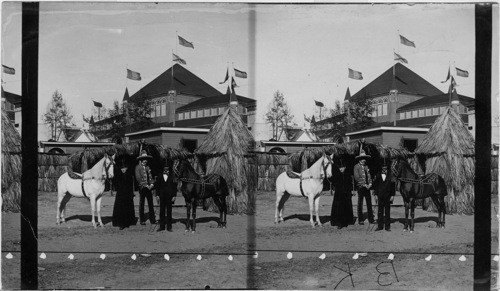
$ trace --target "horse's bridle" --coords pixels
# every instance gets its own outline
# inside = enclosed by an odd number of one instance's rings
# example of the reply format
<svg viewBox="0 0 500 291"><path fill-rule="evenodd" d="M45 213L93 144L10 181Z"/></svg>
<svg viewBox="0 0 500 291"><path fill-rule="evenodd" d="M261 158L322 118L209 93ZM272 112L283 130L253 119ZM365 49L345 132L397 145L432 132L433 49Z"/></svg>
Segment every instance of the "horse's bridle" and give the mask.
<svg viewBox="0 0 500 291"><path fill-rule="evenodd" d="M323 165L323 177L321 178L325 179L327 176L328 178L327 171L328 166L333 164L333 162L329 155L325 155L328 161L329 162L325 165Z"/></svg>
<svg viewBox="0 0 500 291"><path fill-rule="evenodd" d="M106 176L105 180L109 180L109 176L108 172L109 168L115 164L114 160L109 158L110 157L106 157L106 158L103 164L103 167L105 171ZM106 164L107 159L108 160L111 162L108 164Z"/></svg>

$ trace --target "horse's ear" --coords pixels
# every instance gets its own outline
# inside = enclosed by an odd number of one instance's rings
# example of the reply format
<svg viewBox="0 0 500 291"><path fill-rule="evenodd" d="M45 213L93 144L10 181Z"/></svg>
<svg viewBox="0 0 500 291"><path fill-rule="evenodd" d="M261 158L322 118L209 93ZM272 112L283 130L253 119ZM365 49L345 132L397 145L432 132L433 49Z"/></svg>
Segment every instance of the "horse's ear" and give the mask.
<svg viewBox="0 0 500 291"><path fill-rule="evenodd" d="M111 158L112 158L113 162L115 159L116 154L117 153L113 154Z"/></svg>

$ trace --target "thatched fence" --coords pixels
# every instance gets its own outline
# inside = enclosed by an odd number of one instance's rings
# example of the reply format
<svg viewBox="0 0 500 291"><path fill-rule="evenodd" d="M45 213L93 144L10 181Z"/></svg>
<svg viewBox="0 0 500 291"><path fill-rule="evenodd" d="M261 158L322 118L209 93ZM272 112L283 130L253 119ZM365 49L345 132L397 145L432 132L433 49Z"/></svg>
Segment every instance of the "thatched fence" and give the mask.
<svg viewBox="0 0 500 291"><path fill-rule="evenodd" d="M61 175L68 171L69 167L69 155L62 154L58 154L38 153L38 191L45 192L57 192L57 181Z"/></svg>
<svg viewBox="0 0 500 291"><path fill-rule="evenodd" d="M288 170L291 170L291 166L289 158L289 155L285 154L275 153L265 153L255 152L251 158L249 158L250 170L254 176L253 179L256 183L256 190L269 191L274 191L276 187L275 186L276 178L282 173Z"/></svg>
<svg viewBox="0 0 500 291"><path fill-rule="evenodd" d="M6 211L19 212L20 210L21 194L20 196L21 188L21 172L22 168L21 157L21 137L8 118L6 112L2 109L1 132L1 156L2 172L1 189L3 205L2 206L2 211Z"/></svg>

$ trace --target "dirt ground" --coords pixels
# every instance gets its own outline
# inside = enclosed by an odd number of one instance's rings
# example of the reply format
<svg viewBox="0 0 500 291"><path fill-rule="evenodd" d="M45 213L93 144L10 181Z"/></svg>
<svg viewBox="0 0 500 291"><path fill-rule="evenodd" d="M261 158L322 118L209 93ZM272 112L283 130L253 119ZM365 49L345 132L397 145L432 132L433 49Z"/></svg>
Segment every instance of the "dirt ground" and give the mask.
<svg viewBox="0 0 500 291"><path fill-rule="evenodd" d="M275 194L271 192L258 192L255 216L229 215L227 229L216 229L218 214L197 209L197 233L184 233L185 211L183 197L178 197L173 212L174 221L173 232L156 232L156 227L136 225L121 231L110 225L114 198L107 193L103 199L102 216L106 227L94 229L90 221L90 206L87 200L74 198L69 201L66 213L67 223L57 226L55 222L56 193L39 193L38 244L39 254L45 253L46 259L39 258L39 289L203 289L209 287L213 289L322 289L471 290L473 280L474 216L446 215L446 229L435 229L437 214L416 209L415 233L402 232L404 211L398 196L392 208L392 232L374 232L375 225L353 225L339 230L329 224L332 197L326 193L321 199L320 214L324 227L310 228L306 198L291 197L286 204L284 223L274 225ZM2 289L20 289L20 214L2 213ZM498 253L498 209L492 207L492 253ZM494 283L498 272L498 263L492 260ZM5 258L8 251L13 255L12 259ZM352 259L356 253L361 254L358 259ZM387 260L391 252L395 259ZM100 254L106 254L106 259L100 259ZM498 205L496 196L492 205ZM72 253L74 260L67 258ZM466 261L458 260L463 255ZM324 253L324 260L318 257ZM289 251L293 257L287 258ZM253 256L256 250L259 256ZM433 256L429 261L424 259Z"/></svg>

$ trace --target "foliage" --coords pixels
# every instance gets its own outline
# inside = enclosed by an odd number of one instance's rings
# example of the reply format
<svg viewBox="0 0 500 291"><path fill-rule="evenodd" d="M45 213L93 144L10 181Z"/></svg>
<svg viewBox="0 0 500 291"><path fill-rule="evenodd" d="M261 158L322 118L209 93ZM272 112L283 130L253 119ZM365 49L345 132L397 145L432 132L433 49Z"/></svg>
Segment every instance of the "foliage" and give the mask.
<svg viewBox="0 0 500 291"><path fill-rule="evenodd" d="M373 120L370 116L372 112L372 105L370 100L365 97L355 99L351 99L351 102L343 106L337 100L334 108L329 111L329 117L327 117L321 121L311 123L311 128L314 133L322 138L331 138L337 136L343 136L348 132L360 130L364 129L374 124Z"/></svg>
<svg viewBox="0 0 500 291"><path fill-rule="evenodd" d="M268 112L265 115L266 122L272 126L273 131L272 138L279 141L283 133L289 126L295 125L293 121L294 117L289 108L286 102L283 94L279 90L274 93L273 99L270 103Z"/></svg>
<svg viewBox="0 0 500 291"><path fill-rule="evenodd" d="M108 138L113 142L121 144L126 133L132 131L151 126L152 122L150 118L150 114L152 109L150 101L144 98L135 102L130 102L127 104L121 104L116 100L114 101L113 108L107 110L107 116L105 120L106 124L110 124L108 128L104 129L101 128L101 124L92 126L89 127L91 132L101 139ZM84 121L88 123L91 122L89 118L84 117Z"/></svg>
<svg viewBox="0 0 500 291"><path fill-rule="evenodd" d="M66 133L64 129L72 122L72 116L69 109L66 104L61 93L57 89L52 95L52 99L48 105L46 113L42 117L44 122L48 124L51 130L51 139L57 141L60 137L62 133Z"/></svg>

